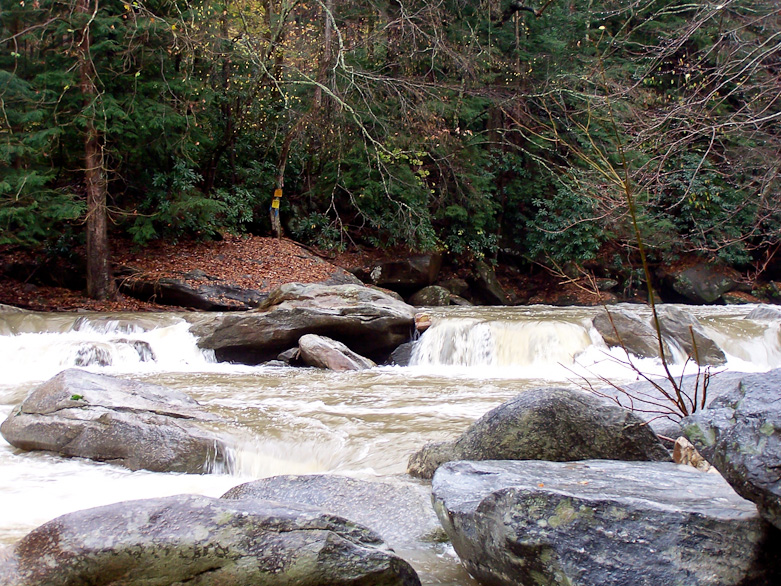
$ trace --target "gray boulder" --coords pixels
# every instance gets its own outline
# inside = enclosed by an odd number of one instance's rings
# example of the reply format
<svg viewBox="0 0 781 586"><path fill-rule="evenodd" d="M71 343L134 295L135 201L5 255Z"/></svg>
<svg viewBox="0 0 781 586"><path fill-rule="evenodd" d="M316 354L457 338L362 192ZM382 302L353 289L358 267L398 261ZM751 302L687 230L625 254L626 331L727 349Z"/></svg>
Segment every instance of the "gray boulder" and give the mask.
<svg viewBox="0 0 781 586"><path fill-rule="evenodd" d="M473 303L466 299L457 295L451 294L450 297L450 304L453 305L465 307L470 307L474 305Z"/></svg>
<svg viewBox="0 0 781 586"><path fill-rule="evenodd" d="M737 282L728 269L719 266L704 262L687 268L671 271L665 277L671 284L674 291L691 302L697 304L711 304L719 300L724 293L731 291L737 286Z"/></svg>
<svg viewBox="0 0 781 586"><path fill-rule="evenodd" d="M641 358L654 358L659 357L659 345L657 332L648 322L633 314L621 309L601 310L593 320L593 326L599 333L608 347L620 347L629 353ZM671 352L665 341L665 354L669 357Z"/></svg>
<svg viewBox="0 0 781 586"><path fill-rule="evenodd" d="M412 360L412 358L415 349L418 344L417 340L406 342L397 347L390 355L387 362L389 364L400 366L409 366Z"/></svg>
<svg viewBox="0 0 781 586"><path fill-rule="evenodd" d="M439 466L446 462L452 461L460 459L454 441L443 441L441 442L430 442L424 445L421 449L414 453L409 458L407 468L407 473L415 478L431 479Z"/></svg>
<svg viewBox="0 0 781 586"><path fill-rule="evenodd" d="M720 476L700 472L691 467L665 463L643 463L596 460L566 463L525 461L451 462L438 469L432 484L435 510L467 570L484 584L499 585L657 586L668 585L686 586L773 585L781 578L778 556L779 533L759 516L754 505L738 496Z"/></svg>
<svg viewBox="0 0 781 586"><path fill-rule="evenodd" d="M246 310L257 306L266 298L267 294L228 283L221 282L204 274L203 279L171 278L148 278L140 274L119 279L119 287L122 292L130 296L146 302L192 308L207 311L229 311Z"/></svg>
<svg viewBox="0 0 781 586"><path fill-rule="evenodd" d="M745 319L751 320L781 321L781 310L777 307L766 305L762 305L755 308L745 316Z"/></svg>
<svg viewBox="0 0 781 586"><path fill-rule="evenodd" d="M227 499L266 499L315 506L335 514L352 520L373 530L395 550L406 549L426 542L439 541L444 534L431 504L430 488L421 484L366 481L332 475L306 475L301 476L277 476L246 483L230 489L222 498Z"/></svg>
<svg viewBox="0 0 781 586"><path fill-rule="evenodd" d="M75 586L79 585L168 586L191 584L195 586L250 585L278 586L362 585L413 586L421 584L413 569L403 560L394 555L375 533L352 522L314 508L254 500L225 500L192 495L126 502L67 514L37 528L15 544L9 557L0 566L0 581L5 586Z"/></svg>
<svg viewBox="0 0 781 586"><path fill-rule="evenodd" d="M409 298L409 303L417 307L426 307L449 306L451 302L451 293L446 288L434 285L431 285L418 291Z"/></svg>
<svg viewBox="0 0 781 586"><path fill-rule="evenodd" d="M377 362L382 362L400 344L409 340L414 329L415 308L375 289L357 285L324 286L293 283L280 286L271 292L268 299L257 309L240 314L229 314L195 322L191 329L199 338L199 347L214 350L218 360L256 364L274 358L281 352L297 344L300 337L306 334L324 335L341 342Z"/></svg>
<svg viewBox="0 0 781 586"><path fill-rule="evenodd" d="M500 284L492 267L483 261L476 262L472 272L468 279L472 296L475 302L487 305L513 305L509 295Z"/></svg>
<svg viewBox="0 0 781 586"><path fill-rule="evenodd" d="M202 410L197 402L180 392L160 386L119 379L69 368L33 390L19 406L14 409L0 427L0 432L11 445L24 450L45 450L71 457L80 457L120 464L132 470L143 469L162 472L202 473L228 466L230 458L222 437L205 427L205 423L219 421L216 417Z"/></svg>
<svg viewBox="0 0 781 586"><path fill-rule="evenodd" d="M726 363L726 357L724 353L714 340L708 336L697 318L687 312L672 306L660 306L658 312L660 327L664 336L674 339L689 357L701 366L719 366Z"/></svg>
<svg viewBox="0 0 781 586"><path fill-rule="evenodd" d="M360 370L372 368L377 365L372 361L359 355L340 342L331 339L327 337L313 334L306 334L299 339L299 358L307 365L337 371Z"/></svg>
<svg viewBox="0 0 781 586"><path fill-rule="evenodd" d="M435 284L444 288L454 295L462 297L468 295L469 289L469 285L466 280L459 278L451 278L445 280L439 281Z"/></svg>
<svg viewBox="0 0 781 586"><path fill-rule="evenodd" d="M417 255L398 259L377 262L370 266L358 269L354 272L364 282L393 290L403 294L409 294L414 291L432 284L436 279L442 265L442 256L438 253Z"/></svg>
<svg viewBox="0 0 781 586"><path fill-rule="evenodd" d="M768 373L744 375L737 386L727 393L712 400L706 409L697 412L683 421L686 435L699 451L724 477L740 495L756 503L762 515L777 527L781 529L781 370L775 370Z"/></svg>
<svg viewBox="0 0 781 586"><path fill-rule="evenodd" d="M411 456L408 466L408 474L428 479L441 463L451 460L534 460L567 461L589 459L603 459L649 461L670 461L670 455L644 421L633 413L594 395L572 389L556 388L542 388L528 391L490 411L470 426L458 439L451 443L430 444Z"/></svg>

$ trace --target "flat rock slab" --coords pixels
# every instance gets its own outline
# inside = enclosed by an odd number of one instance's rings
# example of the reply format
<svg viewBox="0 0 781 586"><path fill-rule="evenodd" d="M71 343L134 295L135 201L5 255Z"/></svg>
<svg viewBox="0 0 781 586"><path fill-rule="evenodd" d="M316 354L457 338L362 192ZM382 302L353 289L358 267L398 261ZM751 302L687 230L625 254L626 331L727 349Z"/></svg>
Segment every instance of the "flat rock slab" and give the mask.
<svg viewBox="0 0 781 586"><path fill-rule="evenodd" d="M333 513L353 520L374 530L393 548L406 549L416 544L440 540L442 536L442 529L431 505L431 492L429 487L420 484L365 481L342 476L328 475L315 475L293 476L287 475L258 480L234 487L221 498L228 499L268 499L316 506Z"/></svg>
<svg viewBox="0 0 781 586"><path fill-rule="evenodd" d="M432 483L435 510L467 570L481 582L493 585L664 586L772 585L781 583L778 554L780 533L760 517L754 504L739 497L720 476L669 463L647 463L594 460L564 463L529 461L450 462L439 468Z"/></svg>
<svg viewBox="0 0 781 586"><path fill-rule="evenodd" d="M781 370L774 370L767 373L743 375L730 391L712 400L706 409L699 411L684 420L684 429L687 436L704 457L717 469L739 494L755 503L763 516L777 527L781 529Z"/></svg>
<svg viewBox="0 0 781 586"><path fill-rule="evenodd" d="M82 585L163 586L189 584L196 586L293 586L374 586L418 586L420 582L414 570L403 560L394 555L375 533L352 522L314 508L266 501L215 499L191 494L172 497L125 502L64 515L39 527L20 540L0 564L0 582L5 586L75 586Z"/></svg>
<svg viewBox="0 0 781 586"><path fill-rule="evenodd" d="M454 460L539 460L566 461L599 458L603 459L669 461L670 455L644 421L635 414L593 394L566 388L541 388L527 391L493 409L475 422L455 441L429 444L410 457L407 471L415 477L430 478L441 463Z"/></svg>
<svg viewBox="0 0 781 586"><path fill-rule="evenodd" d="M279 353L297 344L300 337L306 334L324 335L343 343L353 350L377 362L382 362L399 345L409 340L414 330L415 308L375 289L356 285L325 286L291 283L276 288L258 309L240 314L229 314L195 323L191 329L199 338L199 347L214 350L218 360L255 364L275 358Z"/></svg>
<svg viewBox="0 0 781 586"><path fill-rule="evenodd" d="M229 459L223 438L202 425L219 419L202 410L197 402L183 393L160 386L117 378L69 368L33 390L20 405L15 407L0 427L0 432L10 444L20 449L52 451L70 457L80 457L119 464L131 469L196 473L208 472L210 467L223 465Z"/></svg>

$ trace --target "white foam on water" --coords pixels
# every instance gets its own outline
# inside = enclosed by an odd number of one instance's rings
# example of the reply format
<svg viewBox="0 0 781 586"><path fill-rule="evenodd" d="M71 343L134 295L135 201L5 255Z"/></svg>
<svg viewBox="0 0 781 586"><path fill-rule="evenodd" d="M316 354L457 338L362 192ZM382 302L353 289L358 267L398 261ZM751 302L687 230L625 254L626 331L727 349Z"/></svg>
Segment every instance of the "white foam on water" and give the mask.
<svg viewBox="0 0 781 586"><path fill-rule="evenodd" d="M48 331L24 332L0 336L0 370L3 374L3 383L10 384L33 380L46 380L67 368L78 367L94 372L116 373L173 372L215 369L214 353L197 348L197 338L189 332L189 324L182 320L175 323L147 329L129 327L126 323L106 321L94 326L88 323L82 323L63 331Z"/></svg>

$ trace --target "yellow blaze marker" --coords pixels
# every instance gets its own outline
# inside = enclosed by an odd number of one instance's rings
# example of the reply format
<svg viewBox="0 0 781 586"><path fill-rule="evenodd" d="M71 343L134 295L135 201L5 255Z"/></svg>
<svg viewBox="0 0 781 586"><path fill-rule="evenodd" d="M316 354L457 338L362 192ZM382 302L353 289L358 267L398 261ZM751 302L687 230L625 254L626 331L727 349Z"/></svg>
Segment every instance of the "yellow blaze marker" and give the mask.
<svg viewBox="0 0 781 586"><path fill-rule="evenodd" d="M272 201L271 207L275 209L278 209L280 206L280 199L275 197Z"/></svg>

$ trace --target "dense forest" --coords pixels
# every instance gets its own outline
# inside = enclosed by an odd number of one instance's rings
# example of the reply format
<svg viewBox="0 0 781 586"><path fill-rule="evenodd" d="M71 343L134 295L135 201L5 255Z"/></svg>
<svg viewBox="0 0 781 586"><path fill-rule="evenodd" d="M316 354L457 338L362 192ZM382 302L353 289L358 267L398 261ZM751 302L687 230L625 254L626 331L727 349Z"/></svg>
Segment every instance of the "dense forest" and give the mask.
<svg viewBox="0 0 781 586"><path fill-rule="evenodd" d="M213 238L225 233L273 234L275 189L283 231L297 240L322 248L407 246L420 251L439 249L459 259L495 259L500 251L528 263L561 270L598 261L623 278L642 280L634 235L639 233L653 262L671 262L681 255L697 254L758 275L781 252L781 5L775 0L279 0L0 0L0 243L42 247L60 256L86 244L90 295L110 295L110 239L129 238L141 246L156 239Z"/></svg>

